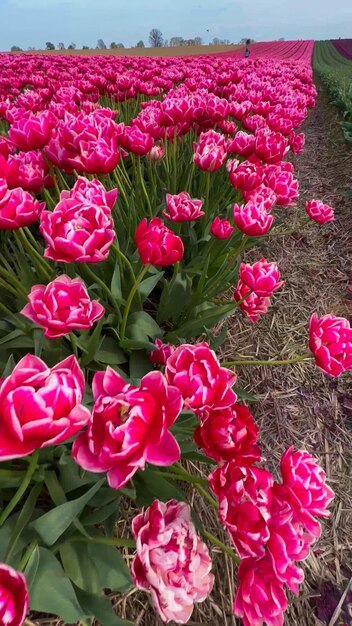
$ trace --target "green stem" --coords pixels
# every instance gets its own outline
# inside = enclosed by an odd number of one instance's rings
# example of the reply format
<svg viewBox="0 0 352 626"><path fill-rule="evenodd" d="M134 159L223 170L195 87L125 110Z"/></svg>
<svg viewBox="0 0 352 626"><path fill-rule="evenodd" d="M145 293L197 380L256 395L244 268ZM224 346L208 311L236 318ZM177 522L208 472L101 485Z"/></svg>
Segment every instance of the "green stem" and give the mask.
<svg viewBox="0 0 352 626"><path fill-rule="evenodd" d="M13 510L17 505L23 496L30 483L31 480L36 470L39 454L39 450L36 450L32 455L31 459L29 464L25 475L18 489L8 504L2 512L0 516L0 527L2 526Z"/></svg>
<svg viewBox="0 0 352 626"><path fill-rule="evenodd" d="M17 568L19 572L24 570L32 555L32 554L38 545L38 540L34 538L30 544L24 554Z"/></svg>
<svg viewBox="0 0 352 626"><path fill-rule="evenodd" d="M204 529L200 532L202 532L203 536L207 539L212 543L221 549L224 553L228 555L234 560L236 564L239 564L240 560L239 558L232 549L228 546L227 546L216 537L209 532Z"/></svg>
<svg viewBox="0 0 352 626"><path fill-rule="evenodd" d="M140 273L136 278L128 297L125 308L122 321L121 328L121 334L120 332L121 342L125 337L126 328L127 324L127 321L131 305L139 286L150 267L150 264L146 264Z"/></svg>
<svg viewBox="0 0 352 626"><path fill-rule="evenodd" d="M135 275L131 264L129 260L120 249L118 245L116 243L112 243L112 248L117 256L121 259L123 260L127 267L131 276L133 283L135 280Z"/></svg>
<svg viewBox="0 0 352 626"><path fill-rule="evenodd" d="M145 197L147 203L149 216L152 220L153 217L153 213L152 208L147 190L146 189L141 167L141 160L142 159L138 158L138 172L141 185L144 197Z"/></svg>
<svg viewBox="0 0 352 626"><path fill-rule="evenodd" d="M10 293L16 297L18 297L18 293L17 289L13 286L9 284L0 278L0 286Z"/></svg>
<svg viewBox="0 0 352 626"><path fill-rule="evenodd" d="M120 322L121 320L121 314L118 306L110 290L104 282L90 269L86 263L82 264L81 263L81 267L85 273L89 275L90 279L100 286L100 287L110 302Z"/></svg>
<svg viewBox="0 0 352 626"><path fill-rule="evenodd" d="M19 239L23 246L31 257L35 262L42 273L45 275L46 279L50 279L52 274L51 267L43 258L27 239L24 231L21 227L15 231L15 233Z"/></svg>
<svg viewBox="0 0 352 626"><path fill-rule="evenodd" d="M70 332L68 336L72 349L73 353L78 360L78 353L77 349L76 338L73 332Z"/></svg>
<svg viewBox="0 0 352 626"><path fill-rule="evenodd" d="M264 365L275 366L293 364L304 361L310 360L314 358L309 352L305 354L300 356L293 357L289 359L281 360L243 360L226 361L221 364L225 367L239 366L243 366L252 365L257 366Z"/></svg>
<svg viewBox="0 0 352 626"><path fill-rule="evenodd" d="M21 292L27 298L28 295L27 292L19 281L9 272L4 268L0 266L0 274L16 289Z"/></svg>
<svg viewBox="0 0 352 626"><path fill-rule="evenodd" d="M197 478L197 482L193 480L194 477L186 470L182 466L178 461L172 466L168 469L175 468L179 473L180 479L184 478L187 482L192 482L194 487L203 497L208 503L212 506L217 509L218 508L218 504L216 500L203 488L201 484L199 484Z"/></svg>
<svg viewBox="0 0 352 626"><path fill-rule="evenodd" d="M210 179L211 173L209 172L205 172L206 179L205 182L205 201L204 206L205 218L205 222L206 224L209 220L209 215L210 209L209 205L210 187Z"/></svg>

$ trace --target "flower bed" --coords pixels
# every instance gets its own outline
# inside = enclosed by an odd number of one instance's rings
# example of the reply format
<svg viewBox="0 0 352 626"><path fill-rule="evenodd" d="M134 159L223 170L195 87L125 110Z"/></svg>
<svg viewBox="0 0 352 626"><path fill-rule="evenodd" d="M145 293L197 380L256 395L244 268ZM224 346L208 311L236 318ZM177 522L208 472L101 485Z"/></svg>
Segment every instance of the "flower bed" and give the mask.
<svg viewBox="0 0 352 626"><path fill-rule="evenodd" d="M286 589L297 594L305 573L296 564L304 560L321 533L319 518L326 518L333 493L320 466L307 452L290 448L282 451L279 481L265 469L258 440L261 436L235 376L236 361L220 363L215 352L226 335L226 323L219 335L214 330L220 322L240 313L256 324L283 283L277 263L262 258L252 264L240 262L243 252L282 228L291 205L298 200L298 182L285 155L303 151L304 135L297 132L316 96L310 67L302 63L210 57L153 60L125 58L10 56L4 56L0 87L0 311L1 379L0 390L0 476L3 505L0 520L1 622L20 626L28 610L52 613L69 623L94 617L105 626L121 624L102 589L127 591L132 584L150 593L152 604L165 622L187 623L195 603L204 601L214 585L207 542L216 544L239 564L234 612L246 624L282 625L287 604ZM282 363L312 360L329 376L338 376L352 367L352 332L347 319L313 313L309 325L309 350ZM215 508L234 548L224 545L194 518L181 483L190 484ZM144 509L132 520L130 537L115 535L122 497ZM323 224L334 219L333 210L318 199L306 203L306 218ZM190 475L181 462L191 458L208 468L208 481ZM136 551L130 570L114 545ZM221 299L226 288L233 292L231 301Z"/></svg>

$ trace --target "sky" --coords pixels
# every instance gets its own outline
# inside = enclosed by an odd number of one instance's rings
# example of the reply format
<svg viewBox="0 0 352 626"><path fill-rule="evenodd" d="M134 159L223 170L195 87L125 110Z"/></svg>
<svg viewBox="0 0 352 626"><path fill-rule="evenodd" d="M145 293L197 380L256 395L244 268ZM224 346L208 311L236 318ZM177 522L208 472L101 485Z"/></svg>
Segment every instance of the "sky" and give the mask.
<svg viewBox="0 0 352 626"><path fill-rule="evenodd" d="M248 0L0 0L0 50L9 50L12 45L17 45L26 50L30 46L37 48L45 48L45 42L50 41L56 45L62 41L66 46L74 41L79 49L84 45L95 47L98 39L102 38L109 47L111 41L122 42L127 47L136 44L141 38L148 46L148 36L151 28L159 28L167 40L176 35L186 38L200 36L205 44L217 37L237 44L245 36L262 42L280 38L291 39L322 39L352 37L352 0L346 0Z"/></svg>

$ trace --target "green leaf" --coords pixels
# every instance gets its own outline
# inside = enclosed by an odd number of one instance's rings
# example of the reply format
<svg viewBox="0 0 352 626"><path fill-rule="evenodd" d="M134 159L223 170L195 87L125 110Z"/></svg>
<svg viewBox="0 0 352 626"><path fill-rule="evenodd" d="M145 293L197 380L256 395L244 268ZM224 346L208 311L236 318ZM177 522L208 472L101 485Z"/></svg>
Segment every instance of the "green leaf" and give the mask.
<svg viewBox="0 0 352 626"><path fill-rule="evenodd" d="M123 296L122 294L121 279L120 268L118 263L116 263L112 277L110 289L113 296L116 300L118 304L123 304L124 302Z"/></svg>
<svg viewBox="0 0 352 626"><path fill-rule="evenodd" d="M233 390L240 399L246 400L249 402L258 402L257 398L256 398L245 390L235 386L234 385Z"/></svg>
<svg viewBox="0 0 352 626"><path fill-rule="evenodd" d="M147 298L164 275L164 271L160 271L145 279L141 282L138 288L138 292L140 295L142 303Z"/></svg>
<svg viewBox="0 0 352 626"><path fill-rule="evenodd" d="M117 496L110 502L104 506L102 506L96 510L89 513L82 518L82 523L86 526L93 526L99 524L103 522L113 514L115 513L117 518L117 514L120 504L118 494L116 494Z"/></svg>
<svg viewBox="0 0 352 626"><path fill-rule="evenodd" d="M189 274L182 273L178 273L175 279L165 283L161 296L158 308L157 317L158 323L169 319L174 322L178 320L181 314L185 309L192 294L192 280Z"/></svg>
<svg viewBox="0 0 352 626"><path fill-rule="evenodd" d="M153 370L153 366L144 351L133 351L130 356L129 365L130 374L130 378L137 381L141 379L145 375L149 372Z"/></svg>
<svg viewBox="0 0 352 626"><path fill-rule="evenodd" d="M30 521L39 495L42 489L42 484L40 483L34 486L31 490L25 502L20 511L14 528L9 541L7 550L4 561L9 562L11 556L14 552L20 536L25 527L26 528Z"/></svg>
<svg viewBox="0 0 352 626"><path fill-rule="evenodd" d="M147 468L144 472L138 472L135 476L133 480L136 490L136 502L138 506L149 506L156 498L165 502L166 501L173 498L180 501L187 501L187 496L175 483L163 478L158 471Z"/></svg>
<svg viewBox="0 0 352 626"><path fill-rule="evenodd" d="M149 341L142 341L125 339L119 343L121 347L126 350L146 350L150 353L154 348L155 350L155 344Z"/></svg>
<svg viewBox="0 0 352 626"><path fill-rule="evenodd" d="M180 337L194 337L203 333L205 328L210 328L223 319L231 315L235 312L236 308L233 303L224 305L208 307L205 311L196 310L192 313L198 313L197 317L186 322L166 336L166 340L176 340Z"/></svg>
<svg viewBox="0 0 352 626"><path fill-rule="evenodd" d="M80 361L81 367L85 367L89 362L94 360L97 352L100 348L102 341L101 333L104 323L104 317L98 321L93 332L90 337L87 347L87 353L83 354Z"/></svg>
<svg viewBox="0 0 352 626"><path fill-rule="evenodd" d="M93 617L103 626L133 626L133 624L127 620L121 619L117 616L113 608L109 599L105 596L91 593L75 587L77 597L86 614Z"/></svg>
<svg viewBox="0 0 352 626"><path fill-rule="evenodd" d="M39 555L39 562L36 574L31 585L30 602L30 610L42 613L47 613L59 616L63 620L67 623L73 623L81 620L85 613L78 601L73 587L71 582L65 574L61 565L55 556L47 549L41 547L38 549Z"/></svg>
<svg viewBox="0 0 352 626"><path fill-rule="evenodd" d="M68 542L60 547L60 555L63 566L66 573L74 584L80 588L90 592L96 592L106 588L116 591L127 591L132 584L129 569L117 548L113 546L90 542Z"/></svg>
<svg viewBox="0 0 352 626"><path fill-rule="evenodd" d="M161 336L163 334L161 329L153 318L149 314L144 311L136 311L129 316L126 332L126 336L130 339L138 341L148 341L149 338L154 339Z"/></svg>
<svg viewBox="0 0 352 626"><path fill-rule="evenodd" d="M108 365L117 365L121 364L126 363L127 359L126 355L120 347L118 339L113 337L104 337L100 347L95 356L95 360L101 363Z"/></svg>
<svg viewBox="0 0 352 626"><path fill-rule="evenodd" d="M27 564L25 568L24 573L26 577L28 590L30 594L34 583L38 569L39 565L40 557L39 547L37 546L32 553Z"/></svg>
<svg viewBox="0 0 352 626"><path fill-rule="evenodd" d="M16 362L13 356L13 354L11 354L8 359L4 369L2 373L2 377L5 378L9 376L12 372L16 364Z"/></svg>
<svg viewBox="0 0 352 626"><path fill-rule="evenodd" d="M76 519L93 496L98 490L104 482L105 478L94 485L81 497L58 506L42 516L33 523L32 527L39 535L46 545L53 545L65 531Z"/></svg>

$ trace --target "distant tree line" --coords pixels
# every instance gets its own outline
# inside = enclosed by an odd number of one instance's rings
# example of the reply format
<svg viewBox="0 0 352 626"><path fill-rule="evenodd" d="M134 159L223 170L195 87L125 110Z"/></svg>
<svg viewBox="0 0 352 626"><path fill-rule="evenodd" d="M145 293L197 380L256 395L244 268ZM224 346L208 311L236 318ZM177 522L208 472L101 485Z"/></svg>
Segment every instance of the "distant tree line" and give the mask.
<svg viewBox="0 0 352 626"><path fill-rule="evenodd" d="M199 46L203 44L202 38L198 36L189 39L179 36L172 36L169 41L165 39L159 28L153 28L149 34L149 45L154 48L161 47L194 46ZM77 47L73 41L66 47L63 42L59 42L56 47L52 42L48 41L45 45L45 50L57 50L62 51L66 49L69 50L75 50ZM125 48L124 44L122 43L111 42L109 46L107 46L103 39L98 39L95 49L103 50L112 49ZM209 45L229 45L230 41L227 39L221 39L215 36ZM146 48L145 44L143 40L139 40L133 48ZM22 51L22 48L14 44L11 48L11 52ZM249 40L251 44L255 41L244 38L240 43L246 44ZM93 49L86 45L82 45L83 50ZM27 49L32 52L35 48L31 46Z"/></svg>

